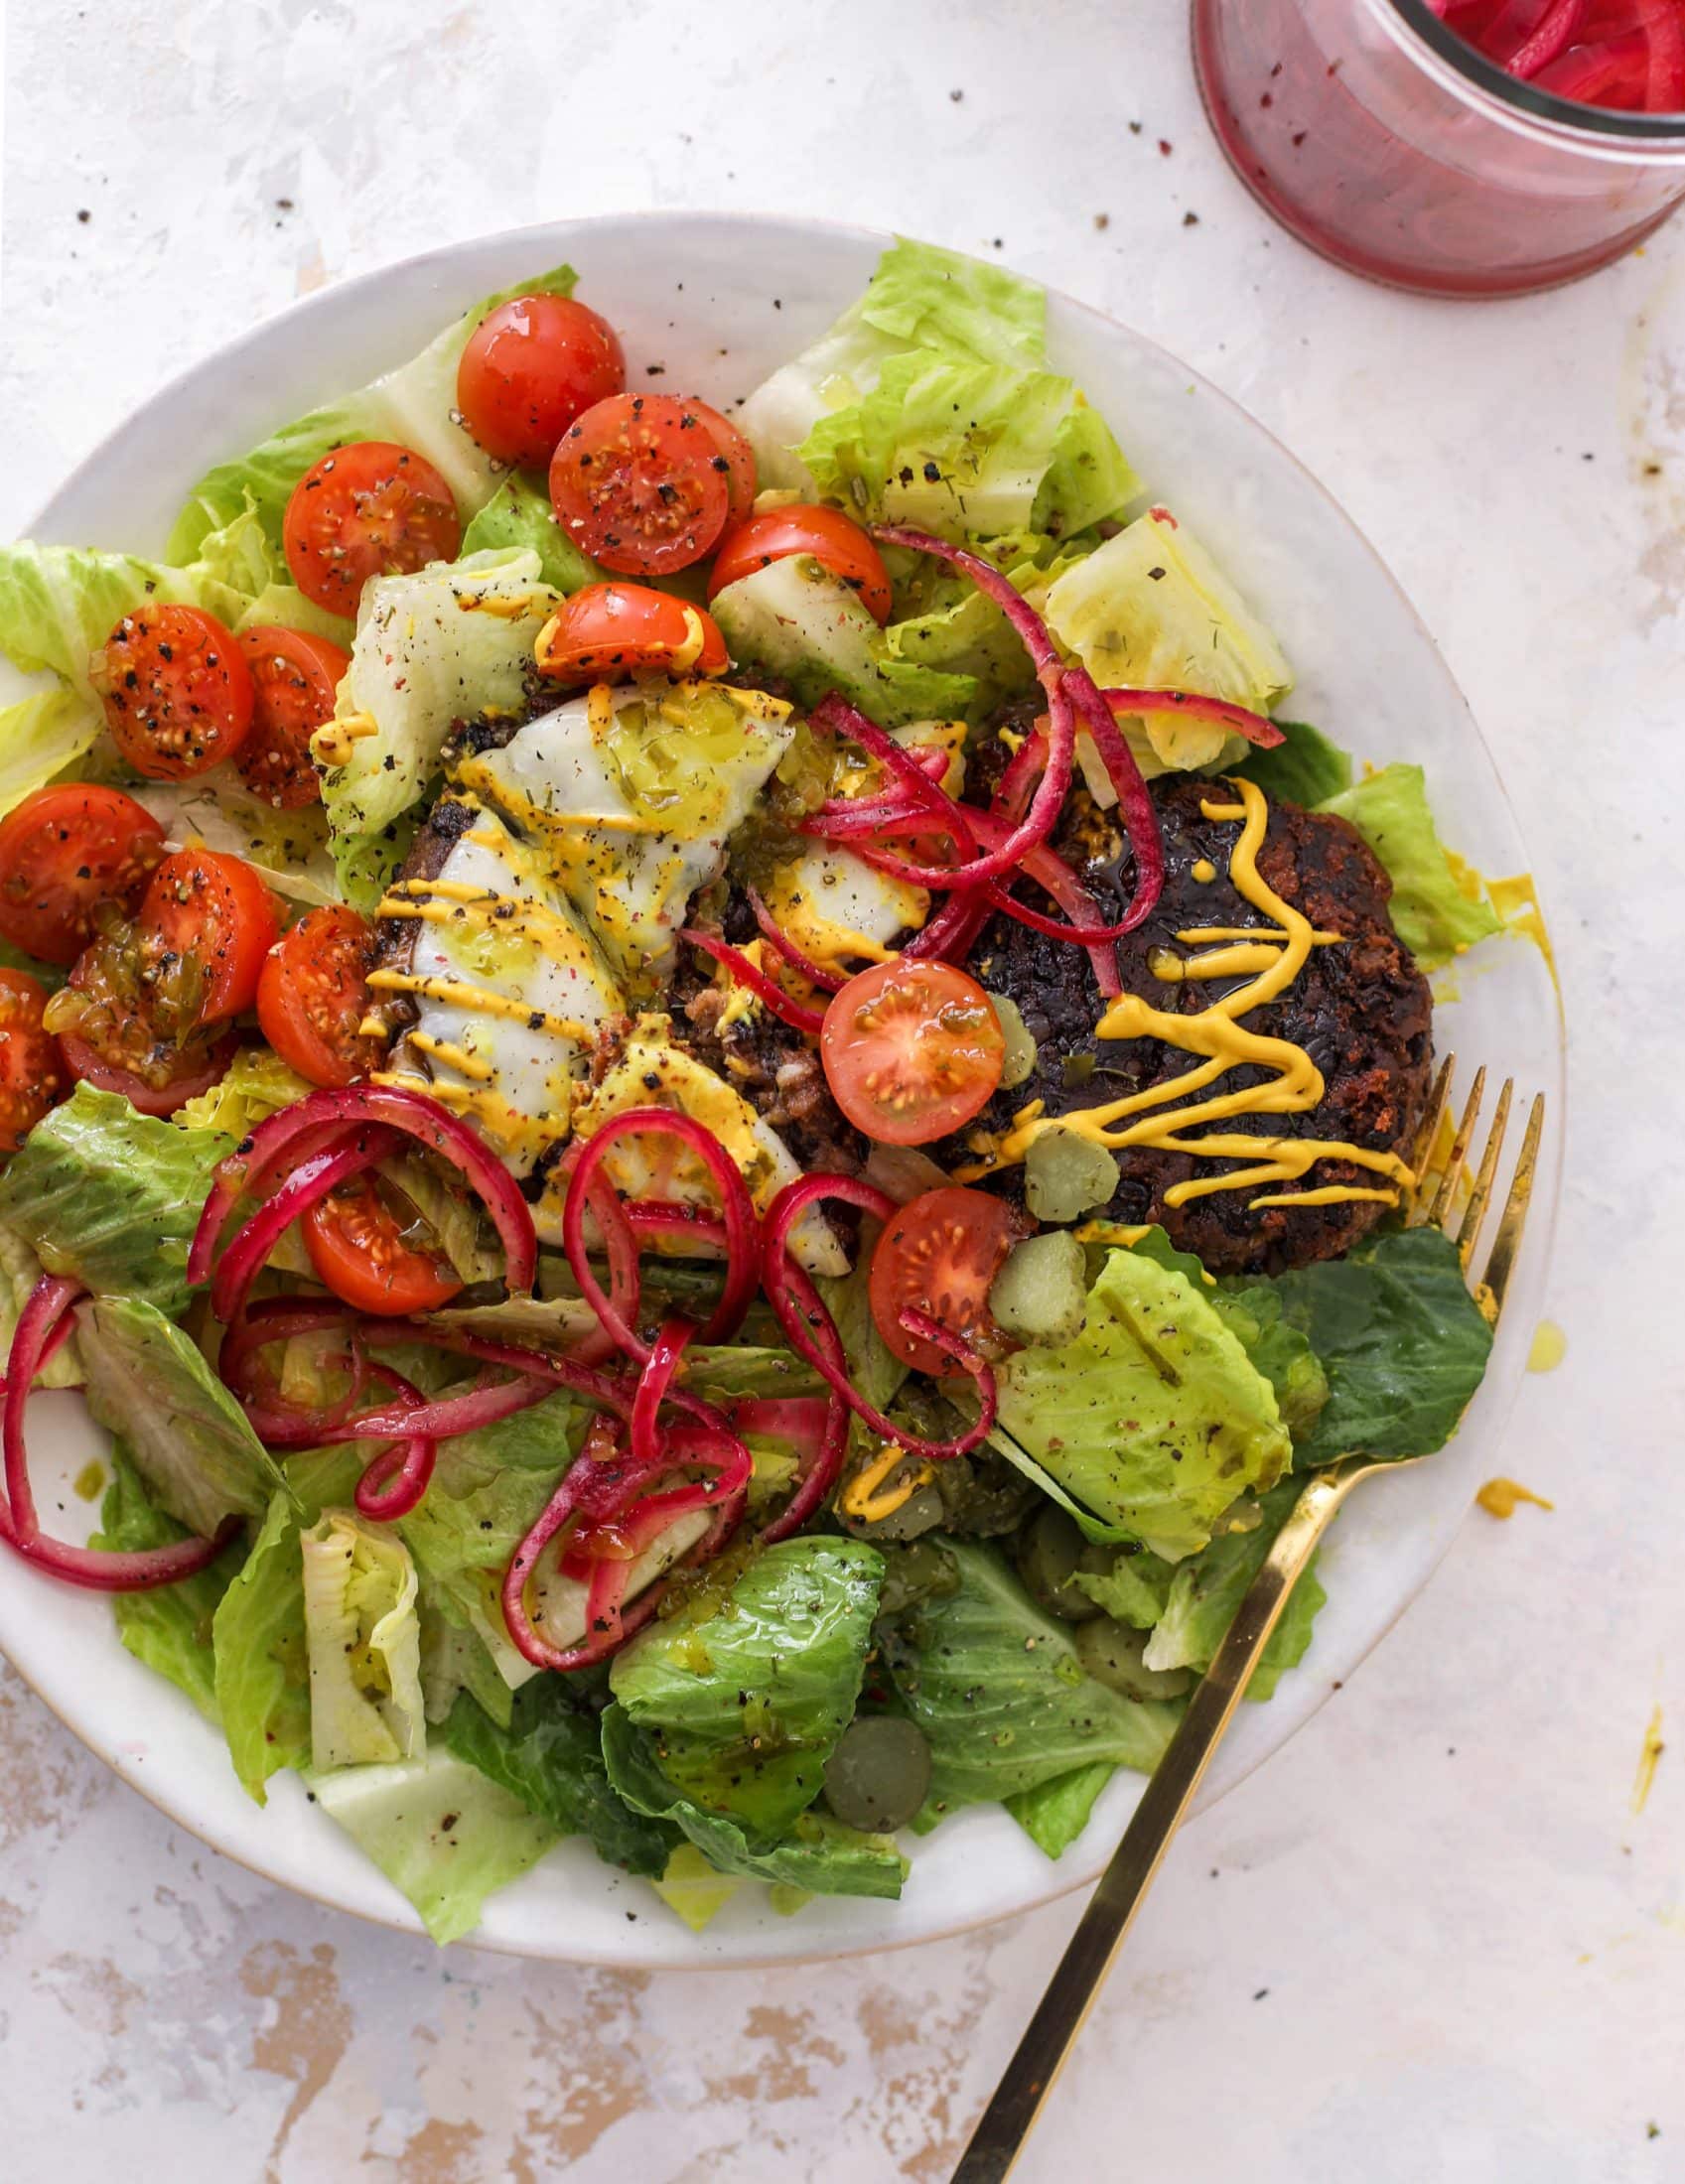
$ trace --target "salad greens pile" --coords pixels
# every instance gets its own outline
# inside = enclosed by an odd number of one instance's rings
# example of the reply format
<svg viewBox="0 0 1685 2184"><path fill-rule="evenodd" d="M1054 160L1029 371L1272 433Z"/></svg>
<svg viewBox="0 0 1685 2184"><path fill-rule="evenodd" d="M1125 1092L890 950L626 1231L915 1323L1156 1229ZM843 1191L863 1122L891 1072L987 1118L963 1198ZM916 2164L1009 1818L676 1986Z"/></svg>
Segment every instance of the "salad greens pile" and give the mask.
<svg viewBox="0 0 1685 2184"><path fill-rule="evenodd" d="M835 1507L794 1537L736 1545L680 1584L604 1668L542 1674L511 1643L498 1596L509 1562L585 1442L593 1412L568 1391L442 1443L425 1498L390 1523L357 1514L352 1495L373 1443L272 1453L215 1371L217 1330L188 1275L188 1249L219 1161L306 1086L267 1046L247 1044L223 1078L167 1121L80 1082L0 1170L0 1332L8 1334L43 1270L87 1291L46 1384L78 1387L114 1438L97 1546L130 1551L230 1527L217 1559L180 1584L115 1597L121 1641L215 1724L251 1797L291 1770L446 1941L472 1931L486 1898L566 1839L581 1839L698 1928L747 1883L789 1910L816 1894L898 1896L910 1865L894 1834L853 1824L834 1761L863 1721L912 1723L928 1747L928 1781L905 1819L921 1834L966 1806L1000 1804L1051 1858L1074 1843L1115 1769L1152 1770L1309 1469L1353 1450L1404 1458L1441 1447L1482 1376L1490 1337L1438 1231L1382 1226L1344 1256L1272 1277L1215 1278L1157 1229L1076 1250L1070 1311L1001 1364L994 1431L880 1525ZM161 559L25 543L0 548L0 652L40 682L0 712L0 814L56 778L125 780L171 834L237 851L291 903L375 902L437 793L445 741L463 719L520 711L537 635L560 601L603 575L557 523L542 489L482 453L456 414L457 364L489 298L407 363L209 470L188 495ZM904 240L887 252L865 296L742 406L765 494L824 501L970 545L1034 604L1061 648L1106 684L1187 689L1267 714L1293 682L1280 648L1195 536L1156 505L1097 411L1048 362L1043 292L1001 269ZM205 606L232 628L270 623L336 638L351 652L338 713L368 723L313 809L277 813L225 781L136 782L108 749L87 663L117 618L149 600ZM885 725L980 721L1036 682L1026 650L993 601L939 563L897 551L888 622L816 560L785 558L720 593L714 611L737 659L808 704L835 690ZM1311 726L1264 751L1206 720L1150 712L1121 724L1144 771L1223 770L1356 827L1392 878L1394 926L1424 968L1450 961L1498 925L1440 844L1418 766L1366 773ZM466 525L458 560L368 581L354 625L315 606L289 581L281 531L292 489L338 444L369 438L417 449L447 478ZM860 1267L820 1279L858 1388L913 1432L940 1430L967 1399L908 1375L875 1326ZM687 1385L717 1403L822 1396L823 1384L759 1306L736 1342L688 1354ZM532 1299L473 1290L455 1321L511 1343L559 1341L591 1322L558 1254L545 1253ZM275 1352L280 1397L323 1406L347 1391L347 1362L333 1339L301 1333ZM465 1282L488 1284L499 1266L474 1204L436 1184L423 1211ZM1313 1573L1294 1594L1248 1696L1263 1701L1309 1648L1323 1591ZM752 1430L751 1515L788 1493L796 1460L775 1426ZM473 1363L402 1344L381 1356L425 1394L467 1383ZM647 1278L670 1301L709 1296L709 1268L666 1259ZM565 266L506 293L571 295ZM308 1277L298 1245L285 1239L272 1265Z"/></svg>

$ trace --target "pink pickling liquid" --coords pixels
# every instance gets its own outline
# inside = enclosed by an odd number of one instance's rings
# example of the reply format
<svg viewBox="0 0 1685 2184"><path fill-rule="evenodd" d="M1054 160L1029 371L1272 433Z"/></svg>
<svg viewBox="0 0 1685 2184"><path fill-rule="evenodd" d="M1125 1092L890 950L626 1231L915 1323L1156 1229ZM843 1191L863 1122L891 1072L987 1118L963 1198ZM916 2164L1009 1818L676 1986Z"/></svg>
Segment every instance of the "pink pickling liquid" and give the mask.
<svg viewBox="0 0 1685 2184"><path fill-rule="evenodd" d="M1212 126L1237 172L1273 215L1314 249L1371 278L1431 293L1474 297L1519 293L1568 281L1605 265L1650 233L1685 195L1685 112L1675 128L1642 117L1629 127L1603 106L1580 127L1559 83L1570 67L1609 97L1630 93L1634 46L1620 46L1620 73L1603 53L1590 69L1585 49L1607 45L1604 28L1643 11L1644 85L1685 106L1685 0L1588 0L1549 60L1523 52L1528 40L1561 31L1546 0L1438 0L1446 31L1475 33L1496 68L1519 57L1537 72L1509 105L1506 74L1467 79L1386 0L1193 0L1194 57ZM1669 86L1673 34L1680 35L1679 89Z"/></svg>

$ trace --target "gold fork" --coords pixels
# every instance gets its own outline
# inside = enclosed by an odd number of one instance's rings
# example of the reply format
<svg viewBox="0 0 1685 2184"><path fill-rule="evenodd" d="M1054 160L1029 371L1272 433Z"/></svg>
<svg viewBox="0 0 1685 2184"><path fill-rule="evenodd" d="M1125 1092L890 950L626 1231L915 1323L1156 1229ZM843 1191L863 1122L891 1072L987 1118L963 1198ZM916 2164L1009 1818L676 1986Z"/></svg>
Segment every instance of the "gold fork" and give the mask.
<svg viewBox="0 0 1685 2184"><path fill-rule="evenodd" d="M1378 1460L1354 1453L1310 1475L1196 1691L952 2177L952 2184L998 2184L1011 2170L1151 1885L1293 1588L1344 1498L1362 1481L1421 1458ZM1447 1151L1441 1155L1456 1057L1448 1054L1435 1080L1411 1164L1419 1177L1408 1216L1412 1225L1433 1221L1455 1237L1466 1276L1470 1273L1493 1189L1512 1105L1513 1079L1504 1080L1478 1165L1458 1218L1469 1154L1482 1107L1487 1071L1478 1070ZM1483 1271L1469 1284L1488 1325L1497 1323L1520 1245L1537 1165L1544 1112L1542 1093L1532 1103L1506 1199Z"/></svg>

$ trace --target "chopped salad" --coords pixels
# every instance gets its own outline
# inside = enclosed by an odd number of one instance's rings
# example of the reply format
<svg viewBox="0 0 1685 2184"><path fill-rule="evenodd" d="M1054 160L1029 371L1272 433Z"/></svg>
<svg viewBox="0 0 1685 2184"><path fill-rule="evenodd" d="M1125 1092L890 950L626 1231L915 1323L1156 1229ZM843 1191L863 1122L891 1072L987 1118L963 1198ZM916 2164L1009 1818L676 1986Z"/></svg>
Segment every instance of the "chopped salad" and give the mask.
<svg viewBox="0 0 1685 2184"><path fill-rule="evenodd" d="M122 1642L214 1722L251 1797L291 1769L447 1941L562 1838L581 1837L699 1927L735 1889L892 1897L916 1883L915 1839L969 1805L1001 1805L1051 1859L1073 1843L1116 1768L1151 1771L1309 1468L1352 1451L1407 1457L1441 1446L1482 1376L1490 1337L1445 1237L1404 1223L1433 1059L1428 972L1497 930L1491 906L1440 845L1417 766L1356 771L1334 737L1284 716L1291 665L1153 469L1049 361L1042 291L998 268L901 240L838 323L734 410L631 384L620 339L560 267L475 305L418 356L205 472L158 558L26 542L0 549L0 649L35 681L0 717L0 1301L6 1338L0 1542L47 1579L111 1592ZM113 1436L99 1532L61 1540L31 1490L31 1392L76 1389ZM1322 1588L1300 1584L1248 1695L1264 1701L1310 1646Z"/></svg>

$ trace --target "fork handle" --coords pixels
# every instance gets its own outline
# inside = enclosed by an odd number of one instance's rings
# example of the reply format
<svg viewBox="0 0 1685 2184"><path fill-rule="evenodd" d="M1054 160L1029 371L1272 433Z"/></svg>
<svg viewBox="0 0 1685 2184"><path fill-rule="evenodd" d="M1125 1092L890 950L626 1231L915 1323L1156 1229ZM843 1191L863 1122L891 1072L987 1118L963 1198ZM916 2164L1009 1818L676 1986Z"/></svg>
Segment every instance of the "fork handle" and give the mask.
<svg viewBox="0 0 1685 2184"><path fill-rule="evenodd" d="M1009 2174L1151 1885L1290 1594L1360 1467L1341 1465L1312 1475L1264 1560L1153 1776L988 2107L952 2175L952 2184L997 2184Z"/></svg>

